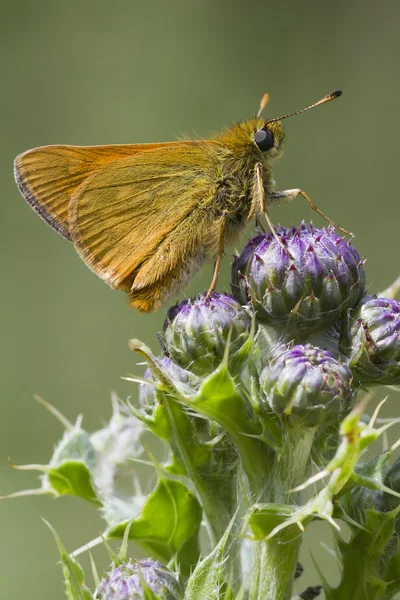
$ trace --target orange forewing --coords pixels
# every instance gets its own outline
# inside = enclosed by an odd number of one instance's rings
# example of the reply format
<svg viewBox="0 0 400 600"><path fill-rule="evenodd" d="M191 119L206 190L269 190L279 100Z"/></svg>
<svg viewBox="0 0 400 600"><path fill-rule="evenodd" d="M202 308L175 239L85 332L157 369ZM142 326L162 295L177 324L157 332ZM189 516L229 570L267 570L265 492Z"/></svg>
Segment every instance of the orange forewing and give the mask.
<svg viewBox="0 0 400 600"><path fill-rule="evenodd" d="M214 144L207 142L182 142L166 147L160 147L118 160L103 167L89 178L77 189L70 202L69 223L72 241L86 263L112 286L118 288L127 279L138 288L154 282L174 267L179 251L180 244L183 248L188 241L183 238L175 244L171 253L167 248L169 237L185 229L185 221L206 197L211 195L216 179L213 166ZM194 177L197 185L193 186Z"/></svg>
<svg viewBox="0 0 400 600"><path fill-rule="evenodd" d="M71 239L68 220L69 203L75 191L86 179L100 168L107 164L132 155L159 147L173 145L174 143L168 144L137 144L94 146L77 146L59 145L39 147L28 151L18 156L14 162L14 174L20 191L32 208L52 227L67 239Z"/></svg>
<svg viewBox="0 0 400 600"><path fill-rule="evenodd" d="M165 295L177 282L190 274L209 247L214 247L218 240L218 225L204 208L211 202L220 178L215 157L222 149L219 143L212 141L184 141L168 143L81 147L73 146L49 146L33 149L17 157L15 161L15 176L21 192L33 209L57 231L72 242L88 266L114 288L119 288L131 293L131 304L142 310L149 311L157 308Z"/></svg>

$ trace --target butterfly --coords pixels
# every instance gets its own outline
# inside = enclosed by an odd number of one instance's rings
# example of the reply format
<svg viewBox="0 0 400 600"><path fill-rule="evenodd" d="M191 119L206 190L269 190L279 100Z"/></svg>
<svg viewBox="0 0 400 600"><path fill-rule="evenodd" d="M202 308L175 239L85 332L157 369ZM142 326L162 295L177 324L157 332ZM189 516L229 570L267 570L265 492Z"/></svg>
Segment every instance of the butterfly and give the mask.
<svg viewBox="0 0 400 600"><path fill-rule="evenodd" d="M304 196L312 208L333 225L338 227L313 204L310 198L300 189L274 191L272 166L281 155L284 143L284 130L280 120L323 104L340 96L336 90L308 108L266 121L260 116L269 96L264 94L257 116L232 126L222 133L208 140L186 140L163 143L86 146L59 145L38 147L21 154L15 159L14 172L19 190L30 206L60 235L71 242L87 266L113 288L127 292L130 298L130 305L144 312L154 311L195 273L207 257L215 261L213 278L208 293L214 291L225 245L234 242L249 220L264 215L279 244L283 245L269 218L268 207L271 203L293 199L299 194Z"/></svg>

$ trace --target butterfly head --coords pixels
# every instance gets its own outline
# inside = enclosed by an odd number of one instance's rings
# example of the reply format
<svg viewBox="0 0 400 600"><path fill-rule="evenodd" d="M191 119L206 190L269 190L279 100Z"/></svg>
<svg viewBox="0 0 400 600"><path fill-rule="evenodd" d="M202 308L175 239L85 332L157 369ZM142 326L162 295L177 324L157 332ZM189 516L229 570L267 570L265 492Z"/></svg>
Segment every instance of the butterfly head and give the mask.
<svg viewBox="0 0 400 600"><path fill-rule="evenodd" d="M252 138L252 141L265 158L268 157L276 159L280 157L282 153L285 134L281 121L265 121L261 127L255 128Z"/></svg>

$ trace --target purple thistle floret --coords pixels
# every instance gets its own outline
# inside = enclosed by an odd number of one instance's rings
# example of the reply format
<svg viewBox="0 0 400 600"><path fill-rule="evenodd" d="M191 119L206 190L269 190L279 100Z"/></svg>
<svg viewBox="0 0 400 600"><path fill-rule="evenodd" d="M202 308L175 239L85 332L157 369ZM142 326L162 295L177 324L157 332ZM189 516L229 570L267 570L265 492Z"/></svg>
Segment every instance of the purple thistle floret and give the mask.
<svg viewBox="0 0 400 600"><path fill-rule="evenodd" d="M187 300L169 309L164 326L164 334L165 348L172 360L184 369L188 369L199 376L209 374L218 367L222 360L225 352L228 339L230 334L229 358L231 366L235 361L235 355L249 337L251 322L249 315L232 296L215 292L208 298L204 295L191 300Z"/></svg>
<svg viewBox="0 0 400 600"><path fill-rule="evenodd" d="M396 300L388 298L370 297L365 299L363 303L353 311L349 328L342 337L342 349L349 357L349 362L357 379L361 382L370 384L379 384L396 385L400 383L400 303Z"/></svg>
<svg viewBox="0 0 400 600"><path fill-rule="evenodd" d="M232 265L232 291L235 298L242 304L251 303L259 321L276 327L294 337L325 329L340 318L348 308L354 307L364 295L365 277L362 261L357 251L331 228L317 229L310 225L303 223L300 228L291 228L277 227L277 233L287 252L279 244L271 232L252 239Z"/></svg>
<svg viewBox="0 0 400 600"><path fill-rule="evenodd" d="M296 345L291 348L278 351L261 373L260 384L265 409L281 416L285 422L300 425L304 427L312 427L322 424L327 424L337 421L340 416L352 406L355 394L351 386L352 376L350 369L345 365L335 359L331 353L310 344Z"/></svg>
<svg viewBox="0 0 400 600"><path fill-rule="evenodd" d="M143 584L144 581L153 593L158 595L162 600L180 600L183 596L182 588L177 579L175 573L157 561L149 559L145 559L135 562L125 563L117 567L107 574L100 583L96 591L96 596L97 600L144 600L147 596Z"/></svg>

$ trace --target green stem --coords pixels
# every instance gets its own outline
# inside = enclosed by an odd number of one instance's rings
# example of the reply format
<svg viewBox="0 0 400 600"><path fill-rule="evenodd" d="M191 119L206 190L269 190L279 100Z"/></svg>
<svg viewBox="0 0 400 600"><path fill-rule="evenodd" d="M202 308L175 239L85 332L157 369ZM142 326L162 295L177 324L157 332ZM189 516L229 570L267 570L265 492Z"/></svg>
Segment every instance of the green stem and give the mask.
<svg viewBox="0 0 400 600"><path fill-rule="evenodd" d="M173 438L170 442L175 452L179 457L183 464L188 478L192 483L199 497L204 513L213 546L217 544L226 530L234 511L232 493L234 486L233 482L234 474L228 478L229 471L224 474L223 487L223 493L213 485L209 471L204 471L207 477L201 475L198 468L194 462L190 449L195 434L192 430L190 436L188 430L182 431L178 425L184 420L186 427L191 429L191 424L181 405L176 401L165 396L165 400L168 411L170 427L173 433ZM221 487L220 480L217 487Z"/></svg>
<svg viewBox="0 0 400 600"><path fill-rule="evenodd" d="M191 428L192 426L182 406L173 399L165 396L166 405L168 409L170 426L173 433L173 440L171 444L184 466L187 476L196 491L202 506L210 537L211 547L215 547L224 535L236 508L236 490L237 470L228 468L221 474L214 473L203 464L200 468L193 459L191 450L195 433L192 429L192 435L188 435L189 430L182 431L177 424L182 424L182 420L186 420L186 427ZM229 561L226 565L226 578L229 579L231 572L235 573L235 578L232 584L232 592L237 593L240 580L241 567L239 540L234 540L230 548ZM235 524L231 531L235 534L239 529L239 521L237 517Z"/></svg>
<svg viewBox="0 0 400 600"><path fill-rule="evenodd" d="M266 541L255 542L254 559L251 590L249 600L289 600L292 592L292 586L302 538L300 530L295 525ZM286 431L285 442L281 452L276 454L264 486L261 502L288 504L297 504L299 493L290 491L303 482L310 467L310 453L316 429L297 429L288 427Z"/></svg>
<svg viewBox="0 0 400 600"><path fill-rule="evenodd" d="M310 469L311 465L310 455L312 446L316 431L316 428L308 429L288 427L286 431L285 443L281 452L275 454L275 459L269 474L268 483L265 487L263 501L290 504L297 503L298 499L298 493L290 491L304 482Z"/></svg>
<svg viewBox="0 0 400 600"><path fill-rule="evenodd" d="M270 456L265 444L259 440L250 438L245 436L240 432L237 436L234 431L230 433L236 444L241 461L241 466L248 480L250 493L250 501L259 501L263 492L271 465Z"/></svg>
<svg viewBox="0 0 400 600"><path fill-rule="evenodd" d="M278 535L267 541L255 542L255 546L253 570L252 584L249 597L249 600L290 600L292 593L293 581L301 543L301 534L292 532L289 537L287 530L284 534Z"/></svg>

